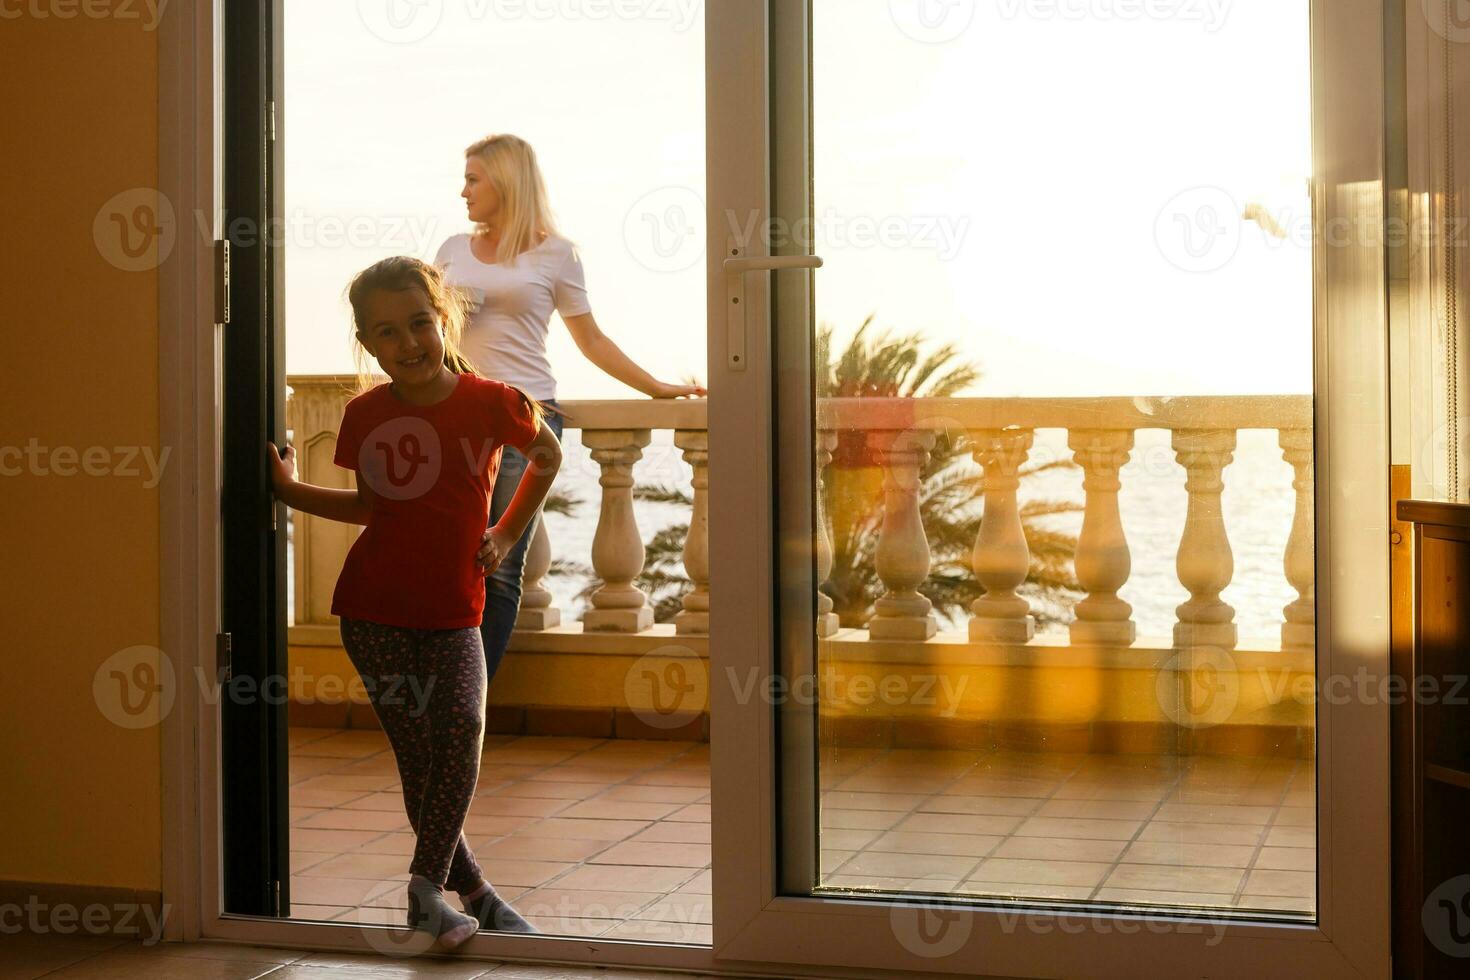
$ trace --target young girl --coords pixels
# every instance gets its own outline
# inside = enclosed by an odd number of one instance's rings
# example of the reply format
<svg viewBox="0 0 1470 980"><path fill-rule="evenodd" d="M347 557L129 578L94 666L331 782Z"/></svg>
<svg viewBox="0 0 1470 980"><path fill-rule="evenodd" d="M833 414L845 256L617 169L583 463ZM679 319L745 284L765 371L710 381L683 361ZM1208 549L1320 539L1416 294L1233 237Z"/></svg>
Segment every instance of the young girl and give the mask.
<svg viewBox="0 0 1470 980"><path fill-rule="evenodd" d="M408 924L433 933L446 948L457 946L481 928L535 932L484 879L461 831L476 788L482 747L487 679L480 627L485 601L485 581L519 540L543 501L562 459L558 439L542 421L540 406L518 388L477 376L457 349L465 310L434 267L404 256L377 263L356 276L349 289L360 367L371 354L389 380L349 401L338 434L335 463L356 472L356 490L329 489L295 481L294 448L281 455L270 446L275 495L292 508L326 518L367 525L345 560L333 599L345 650L364 682L397 761L406 809L416 836L408 894ZM503 447L514 447L531 461L507 509L488 530L489 501ZM448 906L443 888L458 891L466 915ZM423 704L401 695L404 690L429 692Z"/></svg>

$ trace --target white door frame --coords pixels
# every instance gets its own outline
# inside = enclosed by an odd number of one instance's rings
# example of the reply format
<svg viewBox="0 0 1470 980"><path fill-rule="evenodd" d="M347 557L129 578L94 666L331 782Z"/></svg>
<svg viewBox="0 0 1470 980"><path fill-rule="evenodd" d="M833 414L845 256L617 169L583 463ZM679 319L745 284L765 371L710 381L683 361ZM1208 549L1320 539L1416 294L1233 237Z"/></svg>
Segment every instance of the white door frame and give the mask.
<svg viewBox="0 0 1470 980"><path fill-rule="evenodd" d="M715 944L719 958L844 966L852 969L1075 978L1133 977L1142 959L1153 976L1386 977L1389 963L1388 705L1382 703L1318 704L1318 904L1318 924L1275 924L1196 916L1140 916L1060 911L1038 913L1017 930L1013 913L973 906L949 910L950 926L970 936L961 949L942 958L924 958L902 947L890 922L896 903L842 898L784 897L777 886L777 747L774 711L762 698L740 698L731 685L714 682L725 671L767 679L775 662L774 535L771 330L768 275L746 275L745 370L726 370L727 332L712 328L710 442L712 592L720 597L711 619L719 628L738 617L740 629L718 628L711 634L712 799L715 854L749 856L714 866ZM1317 678L1387 675L1389 650L1387 320L1382 234L1383 180L1382 6L1374 0L1316 0L1312 26L1314 260L1315 456L1318 557ZM810 46L785 37L772 44L765 3L713 3L707 11L708 74L722 81L710 98L708 251L718 255L730 228L749 225L737 216L770 216L770 104L768 53ZM710 268L709 321L723 325L727 300L723 272ZM1346 244L1321 245L1322 227L1359 229Z"/></svg>
<svg viewBox="0 0 1470 980"><path fill-rule="evenodd" d="M1141 955L1162 971L1304 976L1385 975L1387 968L1387 710L1380 704L1323 705L1319 719L1319 862L1321 890L1318 927L1230 924L1226 942L1205 949L1194 935L1127 934L1132 919L1057 914L1052 935L1005 935L994 912L966 912L977 955L936 964L905 953L891 938L888 904L776 896L772 717L759 703L741 705L724 685L711 685L715 874L715 949L620 942L481 935L465 947L465 956L815 976L869 969L1095 977L1129 975ZM180 683L173 709L162 722L163 819L162 884L169 907L165 936L372 953L369 931L349 925L225 917L221 913L217 714L193 682L197 670L211 674L218 619L218 328L212 328L212 267L208 242L198 235L195 214L218 218L218 0L175 0L165 11L159 34L160 189L174 205L179 235L160 273L160 438L175 451L161 493L161 643ZM767 672L770 666L771 500L759 480L772 447L769 430L750 425L751 407L771 405L767 286L759 274L746 279L748 368L727 371L723 255L727 207L767 212L768 171L765 4L756 0L711 0L706 15L707 85L711 429L713 588L722 598L712 618L712 663ZM1319 257L1317 275L1330 301L1316 303L1319 653L1318 676L1387 673L1387 442L1381 237L1367 236ZM1382 209L1381 10L1372 0L1320 0L1315 4L1313 86L1323 96L1314 108L1316 217L1374 226Z"/></svg>

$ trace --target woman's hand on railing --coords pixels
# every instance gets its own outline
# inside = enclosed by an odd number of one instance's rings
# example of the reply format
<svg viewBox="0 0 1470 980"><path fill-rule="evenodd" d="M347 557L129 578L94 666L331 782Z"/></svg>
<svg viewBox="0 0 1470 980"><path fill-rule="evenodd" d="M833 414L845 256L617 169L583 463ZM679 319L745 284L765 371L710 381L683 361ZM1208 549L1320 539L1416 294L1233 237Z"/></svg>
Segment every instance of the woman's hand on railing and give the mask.
<svg viewBox="0 0 1470 980"><path fill-rule="evenodd" d="M657 398L700 397L707 397L707 390L702 386L695 384L682 385L659 382L654 390L650 393L650 397Z"/></svg>

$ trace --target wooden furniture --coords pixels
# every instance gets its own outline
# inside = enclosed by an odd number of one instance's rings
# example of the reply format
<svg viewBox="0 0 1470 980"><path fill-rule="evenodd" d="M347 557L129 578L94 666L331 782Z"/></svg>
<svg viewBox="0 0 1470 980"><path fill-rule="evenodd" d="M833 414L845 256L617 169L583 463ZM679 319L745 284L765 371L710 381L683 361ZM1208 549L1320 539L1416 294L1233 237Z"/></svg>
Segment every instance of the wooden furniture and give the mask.
<svg viewBox="0 0 1470 980"><path fill-rule="evenodd" d="M1392 667L1395 683L1384 688L1393 703L1394 976L1405 978L1470 977L1470 504L1399 500L1396 517L1413 525L1414 587L1413 645Z"/></svg>

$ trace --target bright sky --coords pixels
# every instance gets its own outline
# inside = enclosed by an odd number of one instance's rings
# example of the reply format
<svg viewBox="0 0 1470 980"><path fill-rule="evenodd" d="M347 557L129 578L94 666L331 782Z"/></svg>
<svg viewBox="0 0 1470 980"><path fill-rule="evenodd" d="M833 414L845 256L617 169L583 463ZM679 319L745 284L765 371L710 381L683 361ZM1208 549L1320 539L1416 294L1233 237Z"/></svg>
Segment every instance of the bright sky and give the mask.
<svg viewBox="0 0 1470 980"><path fill-rule="evenodd" d="M871 311L881 323L959 342L986 372L975 395L1307 393L1311 390L1308 27L1303 0L814 0L817 237L818 318L850 331ZM595 317L633 358L664 380L707 375L703 260L704 127L703 9L696 0L315 0L286 4L287 368L302 373L351 370L343 289L354 272L389 253L431 258L443 238L467 228L459 194L464 145L489 132L515 132L536 146L562 232L579 243ZM549 354L564 398L635 396L582 358L556 321ZM1238 217L1248 203L1260 204L1288 234L1280 241Z"/></svg>

